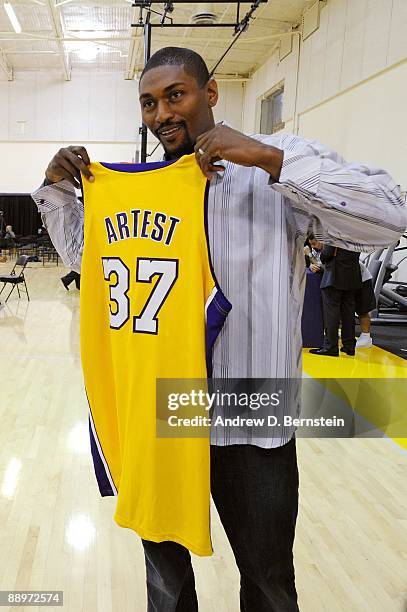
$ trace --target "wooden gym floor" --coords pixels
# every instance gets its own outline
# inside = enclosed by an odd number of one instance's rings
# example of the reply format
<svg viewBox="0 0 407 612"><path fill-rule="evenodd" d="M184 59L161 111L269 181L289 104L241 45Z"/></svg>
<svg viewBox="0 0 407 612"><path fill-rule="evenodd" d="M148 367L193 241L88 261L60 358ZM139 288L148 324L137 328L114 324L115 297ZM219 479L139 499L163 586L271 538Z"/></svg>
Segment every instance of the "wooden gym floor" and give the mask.
<svg viewBox="0 0 407 612"><path fill-rule="evenodd" d="M144 559L141 543L134 532L120 528L113 522L114 498L100 498L94 477L87 432L87 406L82 385L78 340L79 294L73 286L68 293L59 280L65 268L31 263L26 275L32 300L29 304L15 294L6 308L0 309L0 419L0 590L63 590L65 612L142 612L146 609ZM300 507L295 546L296 577L301 612L405 612L407 598L407 454L400 444L388 439L299 439L297 443L300 474ZM238 575L232 554L218 517L213 508L213 538L215 553L212 558L193 558L201 612L239 612ZM383 369L377 376L394 376L395 368L399 374L406 363L375 347L358 360ZM305 354L304 369L310 376L323 376L321 362ZM337 363L346 368L355 367L355 363L341 357ZM12 266L0 263L0 273L7 273Z"/></svg>

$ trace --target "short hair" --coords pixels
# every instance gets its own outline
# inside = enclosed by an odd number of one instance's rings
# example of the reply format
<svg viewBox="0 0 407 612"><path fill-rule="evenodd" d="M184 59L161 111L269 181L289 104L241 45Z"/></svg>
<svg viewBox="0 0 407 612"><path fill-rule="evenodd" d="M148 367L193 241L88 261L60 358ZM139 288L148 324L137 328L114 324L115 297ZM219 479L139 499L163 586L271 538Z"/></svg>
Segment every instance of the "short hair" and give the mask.
<svg viewBox="0 0 407 612"><path fill-rule="evenodd" d="M315 240L315 235L312 233L308 233L308 240Z"/></svg>
<svg viewBox="0 0 407 612"><path fill-rule="evenodd" d="M153 54L147 62L140 77L140 81L145 73L154 68L166 65L172 65L183 66L186 72L191 76L195 78L201 89L208 81L210 77L208 69L205 62L201 56L193 50L187 48L173 47L164 47Z"/></svg>

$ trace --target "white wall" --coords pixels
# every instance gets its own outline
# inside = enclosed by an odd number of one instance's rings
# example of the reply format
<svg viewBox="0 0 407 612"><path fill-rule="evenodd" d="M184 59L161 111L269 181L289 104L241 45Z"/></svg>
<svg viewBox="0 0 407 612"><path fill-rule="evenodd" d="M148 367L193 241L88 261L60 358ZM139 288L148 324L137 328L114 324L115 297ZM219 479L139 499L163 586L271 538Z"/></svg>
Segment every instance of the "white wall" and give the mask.
<svg viewBox="0 0 407 612"><path fill-rule="evenodd" d="M277 52L256 72L247 87L244 112L244 129L249 132L259 130L259 100L284 79L285 85L283 119L286 123L285 131L294 131L305 137L319 140L337 150L345 157L386 168L403 188L407 187L407 14L407 0L329 0L321 12L319 29L301 44L298 78L297 105L296 100L297 66L299 45L298 34L293 39L293 50L281 63Z"/></svg>
<svg viewBox="0 0 407 612"><path fill-rule="evenodd" d="M60 72L52 72L48 74L32 72L16 73L14 82L0 81L0 192L30 192L41 183L48 162L60 147L75 144L85 145L92 159L107 161L131 161L140 145L138 130L141 123L138 96L138 83L134 81L125 81L121 73L74 73L71 82L61 81ZM225 119L237 129L241 129L243 90L241 82L219 83L220 99L215 111L215 120ZM157 142L150 136L148 151L152 150ZM150 159L159 159L162 154L160 147Z"/></svg>
<svg viewBox="0 0 407 612"><path fill-rule="evenodd" d="M285 86L283 112L284 132L293 132L310 139L316 139L339 151L345 158L384 167L407 192L407 0L329 0L320 13L320 28L301 44L299 57L299 35L293 37L293 51L280 63L278 51L256 72L246 87L243 128L247 132L258 132L260 123L260 99L283 81ZM404 261L394 279L407 279L407 261ZM394 261L398 262L406 252L394 256ZM298 85L296 89L298 56L299 58Z"/></svg>

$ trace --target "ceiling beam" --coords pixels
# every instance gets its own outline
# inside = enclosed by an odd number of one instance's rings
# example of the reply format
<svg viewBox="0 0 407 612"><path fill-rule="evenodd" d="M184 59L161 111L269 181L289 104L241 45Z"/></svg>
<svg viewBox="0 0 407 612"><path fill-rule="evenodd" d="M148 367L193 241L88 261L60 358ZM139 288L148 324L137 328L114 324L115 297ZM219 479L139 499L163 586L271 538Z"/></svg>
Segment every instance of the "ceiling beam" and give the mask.
<svg viewBox="0 0 407 612"><path fill-rule="evenodd" d="M2 49L0 47L0 69L4 72L6 76L8 81L12 81L13 79L13 71L7 59L6 55Z"/></svg>
<svg viewBox="0 0 407 612"><path fill-rule="evenodd" d="M131 28L131 35L130 42L127 54L127 59L124 78L127 80L133 80L137 69L138 69L138 62L137 62L140 50L140 44L143 39L143 34L141 29L135 28ZM131 23L136 20L136 15L137 9L133 9L133 13L131 17Z"/></svg>
<svg viewBox="0 0 407 612"><path fill-rule="evenodd" d="M56 42L58 49L65 80L71 80L71 68L68 53L67 53L63 43L64 33L63 29L60 15L59 11L54 4L54 0L45 0L49 15L51 20L53 32L56 38Z"/></svg>

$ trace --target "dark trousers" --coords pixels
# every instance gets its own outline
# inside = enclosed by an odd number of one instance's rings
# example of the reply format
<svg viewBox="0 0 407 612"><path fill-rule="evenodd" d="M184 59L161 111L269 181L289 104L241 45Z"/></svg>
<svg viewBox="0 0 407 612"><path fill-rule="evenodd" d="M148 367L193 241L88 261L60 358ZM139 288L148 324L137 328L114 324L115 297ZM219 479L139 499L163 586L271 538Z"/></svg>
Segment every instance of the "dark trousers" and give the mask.
<svg viewBox="0 0 407 612"><path fill-rule="evenodd" d="M352 290L340 290L332 287L326 287L321 290L323 303L325 336L324 343L324 347L329 350L338 351L338 337L339 327L341 323L341 333L342 345L347 349L354 349L356 344L355 335L355 292Z"/></svg>
<svg viewBox="0 0 407 612"><path fill-rule="evenodd" d="M298 507L298 476L295 437L290 442L276 449L265 449L250 445L211 446L211 482L212 496L234 554L240 573L240 612L298 612L292 551ZM192 565L189 550L173 542L155 543L143 540L146 564L148 607L148 612L196 612L198 608Z"/></svg>
<svg viewBox="0 0 407 612"><path fill-rule="evenodd" d="M74 271L72 271L60 279L64 281L66 285L70 285L74 280L77 289L80 289L80 274Z"/></svg>

